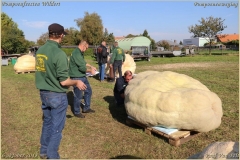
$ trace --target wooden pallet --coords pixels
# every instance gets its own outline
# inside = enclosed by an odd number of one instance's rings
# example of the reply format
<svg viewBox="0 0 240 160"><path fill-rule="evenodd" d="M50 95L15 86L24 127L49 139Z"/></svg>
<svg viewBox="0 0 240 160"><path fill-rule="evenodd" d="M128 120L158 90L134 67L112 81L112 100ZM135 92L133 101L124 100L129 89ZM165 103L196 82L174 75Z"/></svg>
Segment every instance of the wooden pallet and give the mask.
<svg viewBox="0 0 240 160"><path fill-rule="evenodd" d="M15 71L16 74L24 74L31 73L35 73L35 70L31 70L33 71Z"/></svg>
<svg viewBox="0 0 240 160"><path fill-rule="evenodd" d="M158 130L155 129L151 127L149 127L128 117L126 120L126 122L129 126L130 125L134 124L144 128L144 132L150 135L153 133L154 133L168 139L169 144L173 145L174 146L178 146L190 140L194 137L200 134L198 133L200 132L192 131L180 130L171 134L167 134Z"/></svg>

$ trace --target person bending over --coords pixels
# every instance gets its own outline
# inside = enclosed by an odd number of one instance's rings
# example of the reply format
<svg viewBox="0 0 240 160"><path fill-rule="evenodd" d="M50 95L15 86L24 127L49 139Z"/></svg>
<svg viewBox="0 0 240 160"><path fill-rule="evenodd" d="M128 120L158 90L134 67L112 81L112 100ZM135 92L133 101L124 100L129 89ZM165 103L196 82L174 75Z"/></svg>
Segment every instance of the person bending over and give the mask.
<svg viewBox="0 0 240 160"><path fill-rule="evenodd" d="M124 74L124 76L117 78L116 81L113 92L114 92L114 97L116 101L117 106L120 106L124 104L124 98L125 100L124 93L125 89L131 79L133 78L132 73L130 70L127 70Z"/></svg>

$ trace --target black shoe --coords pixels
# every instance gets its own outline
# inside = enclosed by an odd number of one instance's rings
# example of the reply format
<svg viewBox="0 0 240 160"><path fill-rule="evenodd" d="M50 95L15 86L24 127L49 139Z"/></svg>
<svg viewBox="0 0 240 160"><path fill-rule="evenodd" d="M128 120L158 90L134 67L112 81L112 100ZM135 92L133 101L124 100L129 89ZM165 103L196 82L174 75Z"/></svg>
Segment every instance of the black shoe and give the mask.
<svg viewBox="0 0 240 160"><path fill-rule="evenodd" d="M113 80L109 80L108 82L112 83L116 81Z"/></svg>
<svg viewBox="0 0 240 160"><path fill-rule="evenodd" d="M85 111L82 112L85 113L94 113L95 111L96 110L89 109Z"/></svg>
<svg viewBox="0 0 240 160"><path fill-rule="evenodd" d="M80 113L81 114L74 114L75 117L80 118L85 118L85 116L84 115Z"/></svg>

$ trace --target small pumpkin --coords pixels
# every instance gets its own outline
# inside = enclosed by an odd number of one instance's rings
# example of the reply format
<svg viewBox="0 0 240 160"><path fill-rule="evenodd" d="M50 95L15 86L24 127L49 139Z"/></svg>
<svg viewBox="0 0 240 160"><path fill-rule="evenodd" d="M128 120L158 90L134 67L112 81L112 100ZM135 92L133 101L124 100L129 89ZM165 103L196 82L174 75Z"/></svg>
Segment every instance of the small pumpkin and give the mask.
<svg viewBox="0 0 240 160"><path fill-rule="evenodd" d="M18 72L34 71L35 69L35 57L34 57L30 55L26 55L19 57L16 62L14 66L14 70L17 72Z"/></svg>

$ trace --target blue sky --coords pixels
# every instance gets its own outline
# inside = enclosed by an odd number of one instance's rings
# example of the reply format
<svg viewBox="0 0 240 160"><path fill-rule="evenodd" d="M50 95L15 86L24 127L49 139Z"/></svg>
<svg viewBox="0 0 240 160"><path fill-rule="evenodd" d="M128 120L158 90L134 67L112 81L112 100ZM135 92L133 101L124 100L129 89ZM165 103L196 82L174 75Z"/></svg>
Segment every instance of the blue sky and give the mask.
<svg viewBox="0 0 240 160"><path fill-rule="evenodd" d="M198 4L207 3L200 0L198 1L170 1L172 2L164 1L125 1L121 2L107 1L73 1L69 2L63 1L52 1L61 5L59 6L43 6L42 1L25 1L28 3L36 2L40 3L40 6L27 6L23 7L19 6L6 6L6 3L15 2L24 2L24 0L20 1L6 1L2 0L2 6L1 11L6 13L13 21L17 23L19 28L24 32L25 38L32 41L36 41L42 34L47 32L48 26L52 23L58 23L64 26L64 28L68 28L73 27L80 30L73 19L83 18L85 12L96 13L101 17L104 28L107 28L109 33L113 33L115 37L121 36L125 36L129 34L142 34L145 29L149 32L148 33L156 42L164 39L167 40L176 40L179 42L192 36L188 31L188 27L192 25L199 24L199 20L203 17L204 18L211 16L216 18L220 17L225 20L224 23L227 27L222 33L228 34L239 33L239 15L238 17L239 10L238 1L225 1L220 0L207 2L209 4L214 4L218 3L221 5L225 4L231 6L198 6Z"/></svg>

